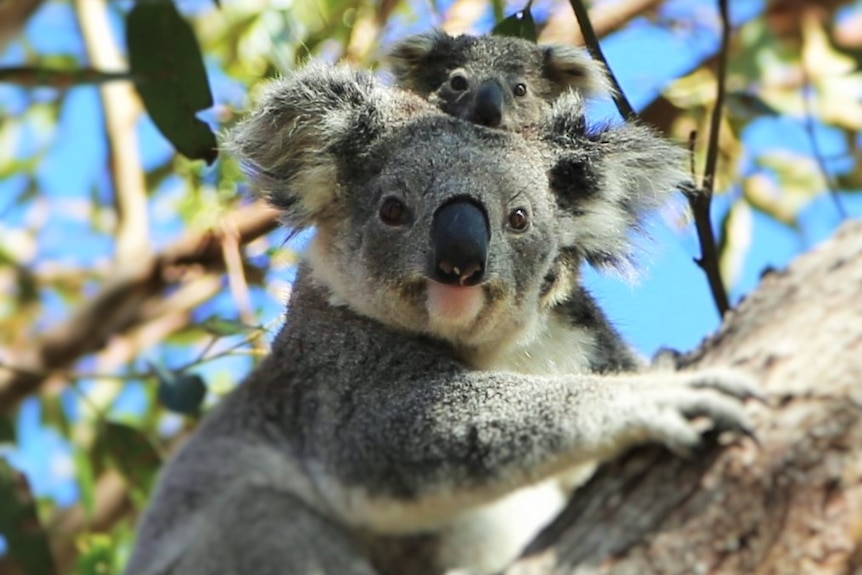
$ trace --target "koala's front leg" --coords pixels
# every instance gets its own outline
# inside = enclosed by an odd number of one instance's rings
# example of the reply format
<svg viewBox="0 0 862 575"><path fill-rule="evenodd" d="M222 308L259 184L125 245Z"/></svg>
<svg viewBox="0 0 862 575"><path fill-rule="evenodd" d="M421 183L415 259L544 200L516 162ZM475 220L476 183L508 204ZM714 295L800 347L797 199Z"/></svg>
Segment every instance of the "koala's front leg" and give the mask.
<svg viewBox="0 0 862 575"><path fill-rule="evenodd" d="M555 476L578 464L609 459L638 444L660 443L679 453L687 453L702 440L691 419L709 417L716 429L750 433L740 400L759 395L750 379L734 372L716 371L664 374L632 374L545 377L469 371L434 379L418 377L400 387L363 387L361 399L354 395L349 417L332 430L333 436L351 438L341 452L332 452L313 470L326 498L347 523L381 533L406 533L431 529L470 509L481 506L519 488Z"/></svg>

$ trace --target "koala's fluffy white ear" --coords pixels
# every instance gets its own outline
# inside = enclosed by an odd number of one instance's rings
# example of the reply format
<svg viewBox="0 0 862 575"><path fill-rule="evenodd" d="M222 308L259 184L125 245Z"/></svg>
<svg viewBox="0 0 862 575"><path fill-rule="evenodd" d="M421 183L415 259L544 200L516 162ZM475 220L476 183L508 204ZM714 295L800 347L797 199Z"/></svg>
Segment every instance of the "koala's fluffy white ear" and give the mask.
<svg viewBox="0 0 862 575"><path fill-rule="evenodd" d="M593 265L614 266L628 262L631 253L630 234L640 229L641 218L648 212L664 203L673 192L689 185L691 179L685 169L688 151L666 140L647 127L631 123L614 126L589 127L586 122L581 97L572 93L563 96L555 103L546 126L545 137L556 153L556 160L549 174L550 184L563 214L564 245L575 249Z"/></svg>
<svg viewBox="0 0 862 575"><path fill-rule="evenodd" d="M593 59L586 50L571 46L550 44L541 46L543 57L543 75L560 91L552 96L558 96L567 90L571 88L589 96L610 95L614 92L605 68L601 63Z"/></svg>
<svg viewBox="0 0 862 575"><path fill-rule="evenodd" d="M339 165L347 158L362 154L400 115L409 115L418 104L407 95L385 88L368 72L321 64L312 64L291 75L271 82L264 90L261 100L253 113L234 128L228 135L226 146L239 160L255 191L283 212L284 222L297 229L311 226L337 207L341 187L339 183Z"/></svg>
<svg viewBox="0 0 862 575"><path fill-rule="evenodd" d="M427 61L436 54L441 54L449 51L455 39L441 30L435 29L428 32L408 36L394 45L385 57L386 63L392 72L398 85L406 89L421 93L426 89L420 85L422 79L427 73Z"/></svg>

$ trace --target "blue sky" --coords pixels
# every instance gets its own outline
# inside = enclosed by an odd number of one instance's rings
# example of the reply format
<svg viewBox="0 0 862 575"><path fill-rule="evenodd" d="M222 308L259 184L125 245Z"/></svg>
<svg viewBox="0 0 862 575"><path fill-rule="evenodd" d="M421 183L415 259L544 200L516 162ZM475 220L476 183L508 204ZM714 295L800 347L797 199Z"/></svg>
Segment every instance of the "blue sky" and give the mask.
<svg viewBox="0 0 862 575"><path fill-rule="evenodd" d="M57 129L47 131L34 122L24 123L15 150L21 157L43 149L36 184L47 203L34 262L53 260L72 266L87 266L110 255L111 245L107 237L92 230L86 216L77 215L69 206L92 193L106 201L110 196L99 100L95 87L79 87L64 93ZM650 220L651 241L646 243L644 264L635 281L625 281L616 275L602 276L588 269L586 276L588 285L625 336L642 354L651 355L660 345L689 350L719 325L703 273L691 262L700 253L693 230L674 231L661 216ZM628 96L637 107L645 105L667 83L715 48L717 36L701 29L689 33L669 32L642 20L631 27L602 41L606 55ZM763 268L785 266L796 254L809 249L833 232L840 219L830 199L823 195L802 210L800 231L794 231L756 212L753 216L753 243L731 293L734 301L753 289ZM57 434L40 426L38 402L31 400L22 405L18 426L20 449L10 454L13 463L28 473L37 494L54 496L61 504L70 504L78 495L69 477L70 455ZM31 20L25 32L31 47L41 53L67 53L81 58L84 52L68 4L48 2ZM751 125L745 135L748 157L778 147L807 154L811 146L800 119L763 119ZM182 226L166 206L184 191L178 178L170 178L153 195L150 212L155 244L164 245L181 232ZM33 217L32 210L7 205L26 184L22 177L0 180L0 239L6 227L15 227ZM16 118L30 105L54 96L50 90L28 91L0 84L0 116ZM150 168L163 162L172 151L147 118L141 120L139 130L145 167ZM200 371L207 380L233 372L238 380L249 365L245 359L231 359L202 366ZM213 68L212 85L216 101L241 102L243 92ZM816 135L827 157L847 152L841 133L821 126ZM130 383L114 412L131 416L144 399L143 384ZM68 313L59 296L49 295L45 314L34 331L56 323ZM737 0L730 3L735 22L745 21L762 10L763 1ZM266 324L282 312L281 302L260 292L257 302ZM672 0L665 9L671 14L681 15L704 9L700 0ZM0 67L21 64L26 51L19 41L0 54ZM189 359L179 349L163 349L146 357L172 365ZM232 300L226 293L198 317L212 313L235 316ZM721 221L738 189L715 199L714 222ZM862 217L862 193L843 198L850 215ZM73 393L64 394L63 407L73 415L77 401ZM598 116L616 117L611 104L601 104L593 112ZM210 0L179 3L182 8L197 9ZM290 279L290 273L276 269L270 279ZM280 243L285 234L277 231L274 243ZM69 249L70 238L74 238L75 249Z"/></svg>

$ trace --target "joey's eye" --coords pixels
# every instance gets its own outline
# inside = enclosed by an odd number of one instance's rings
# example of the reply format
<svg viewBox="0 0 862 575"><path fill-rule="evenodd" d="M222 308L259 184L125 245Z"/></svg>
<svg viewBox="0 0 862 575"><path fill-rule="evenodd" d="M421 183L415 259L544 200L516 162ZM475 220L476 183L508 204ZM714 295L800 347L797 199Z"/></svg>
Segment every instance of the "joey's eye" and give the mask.
<svg viewBox="0 0 862 575"><path fill-rule="evenodd" d="M461 73L457 73L452 75L449 81L450 87L453 91L461 92L465 91L469 86L467 79Z"/></svg>
<svg viewBox="0 0 862 575"><path fill-rule="evenodd" d="M513 87L513 92L516 97L521 97L525 96L527 92L527 86L523 83L518 83Z"/></svg>
<svg viewBox="0 0 862 575"><path fill-rule="evenodd" d="M508 215L508 226L514 231L521 232L526 231L530 223L529 215L526 209L522 208L516 208Z"/></svg>
<svg viewBox="0 0 862 575"><path fill-rule="evenodd" d="M384 200L379 210L379 216L381 221L388 226L397 226L404 225L409 219L409 212L405 204L395 197L389 197Z"/></svg>

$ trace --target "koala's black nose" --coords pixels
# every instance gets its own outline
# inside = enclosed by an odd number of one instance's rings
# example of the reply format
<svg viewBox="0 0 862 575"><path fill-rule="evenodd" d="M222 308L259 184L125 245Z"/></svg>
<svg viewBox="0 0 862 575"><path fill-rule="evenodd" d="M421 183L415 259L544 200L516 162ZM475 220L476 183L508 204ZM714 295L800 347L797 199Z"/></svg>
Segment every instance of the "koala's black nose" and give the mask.
<svg viewBox="0 0 862 575"><path fill-rule="evenodd" d="M502 121L503 103L503 95L501 86L495 81L489 81L482 84L479 88L476 94L472 120L474 123L494 128L499 127Z"/></svg>
<svg viewBox="0 0 862 575"><path fill-rule="evenodd" d="M466 199L459 199L438 209L434 215L431 229L432 255L432 264L431 277L441 283L452 285L472 286L481 282L484 276L490 233L487 218L483 209L475 203Z"/></svg>

